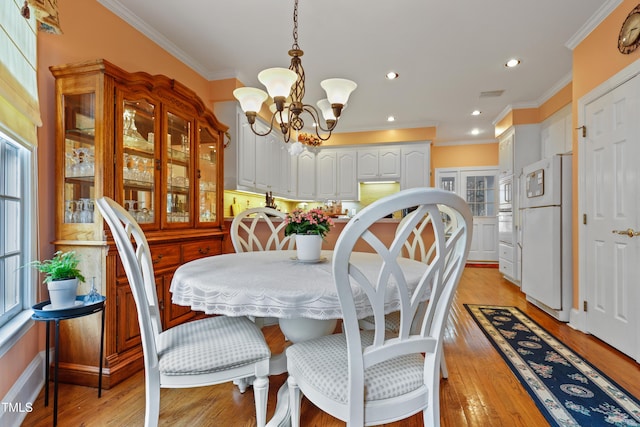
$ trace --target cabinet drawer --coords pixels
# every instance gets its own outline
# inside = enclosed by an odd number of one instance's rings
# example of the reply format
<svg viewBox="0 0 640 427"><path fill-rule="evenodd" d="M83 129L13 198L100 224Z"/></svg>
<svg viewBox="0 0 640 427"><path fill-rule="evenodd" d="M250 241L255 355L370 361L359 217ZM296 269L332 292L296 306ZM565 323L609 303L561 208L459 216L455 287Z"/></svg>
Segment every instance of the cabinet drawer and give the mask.
<svg viewBox="0 0 640 427"><path fill-rule="evenodd" d="M199 258L221 254L222 252L222 239L218 238L210 238L212 239L201 241L182 244L182 250L183 262L188 262Z"/></svg>
<svg viewBox="0 0 640 427"><path fill-rule="evenodd" d="M180 247L177 245L160 245L158 246L151 246L151 254L152 264L155 270L161 269L166 267L175 266L180 264Z"/></svg>
<svg viewBox="0 0 640 427"><path fill-rule="evenodd" d="M499 246L499 258L508 260L512 262L513 262L514 258L514 250L513 246L500 243Z"/></svg>
<svg viewBox="0 0 640 427"><path fill-rule="evenodd" d="M499 261L499 271L504 275L511 278L514 278L514 269L513 264L512 262L502 258L500 258Z"/></svg>

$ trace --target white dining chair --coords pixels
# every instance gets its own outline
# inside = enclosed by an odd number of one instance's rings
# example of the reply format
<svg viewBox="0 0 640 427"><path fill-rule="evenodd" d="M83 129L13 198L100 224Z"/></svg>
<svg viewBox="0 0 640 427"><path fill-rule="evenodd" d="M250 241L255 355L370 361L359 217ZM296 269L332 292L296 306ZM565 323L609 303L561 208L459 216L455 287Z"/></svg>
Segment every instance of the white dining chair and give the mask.
<svg viewBox="0 0 640 427"><path fill-rule="evenodd" d="M230 227L230 233L233 245L236 253L243 252L274 250L294 249L295 239L291 236L284 235L286 213L281 212L275 209L266 207L257 207L248 209L235 216ZM264 226L259 227L260 223Z"/></svg>
<svg viewBox="0 0 640 427"><path fill-rule="evenodd" d="M286 349L292 426L299 426L301 397L305 396L317 407L353 427L388 423L403 419L419 412L423 413L424 425L439 426L439 390L441 349L444 331L453 298L465 265L471 242L472 216L467 204L454 193L432 188L416 188L402 191L374 202L359 212L346 226L338 238L333 255L332 270L343 315L343 332L293 344ZM405 243L417 225L427 214L434 218L440 215L439 204L451 207L456 223L446 237L444 221L432 222L436 244L433 255L416 288L408 286L400 264L407 261L400 255ZM385 244L371 228L379 219L397 210L414 207L415 212L398 231L391 243ZM350 259L356 243L365 241L380 258L380 269L375 272L362 270ZM397 333L388 332L385 325L386 293L393 293L399 296L400 327ZM370 330L360 329L354 295L366 295L374 317L374 327ZM423 301L428 301L424 316L420 316L419 309Z"/></svg>
<svg viewBox="0 0 640 427"><path fill-rule="evenodd" d="M266 424L266 409L269 381L268 381L270 350L260 329L246 317L216 316L184 323L167 330L162 329L152 261L149 246L143 231L132 216L121 206L110 198L102 197L95 202L110 229L135 300L143 348L145 375L145 427L157 426L160 412L160 388L188 388L212 385L255 376L253 383L257 425L261 427Z"/></svg>
<svg viewBox="0 0 640 427"><path fill-rule="evenodd" d="M432 222L432 215L426 214L419 220L407 239L404 243L404 247L402 251L402 255L410 259L422 261L428 264L432 258L435 251L437 242L433 239ZM441 204L438 208L440 212L436 219L444 222L445 226L444 231L445 237L449 235L451 230L457 227L456 219L451 209ZM386 327L387 330L397 333L400 327L400 313L396 311L389 314L385 317ZM360 320L360 327L366 329L372 329L374 324L374 318L371 316ZM446 361L443 354L441 358L441 375L444 379L448 378L448 370L446 366ZM396 233L403 229L405 223L410 220L415 211L405 216L399 223L396 229ZM419 307L418 318L423 315L426 309L426 301Z"/></svg>

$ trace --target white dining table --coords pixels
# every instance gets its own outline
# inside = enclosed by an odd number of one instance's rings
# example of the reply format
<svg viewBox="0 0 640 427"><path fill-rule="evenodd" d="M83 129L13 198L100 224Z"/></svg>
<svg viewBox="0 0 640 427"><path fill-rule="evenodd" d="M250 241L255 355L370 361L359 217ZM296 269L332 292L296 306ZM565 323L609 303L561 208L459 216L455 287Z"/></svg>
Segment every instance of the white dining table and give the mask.
<svg viewBox="0 0 640 427"><path fill-rule="evenodd" d="M282 332L289 341L296 342L329 334L335 330L338 319L342 318L342 312L332 273L332 261L333 251L322 251L319 262L302 262L297 260L295 251L258 251L217 255L188 262L177 269L171 283L172 302L205 313L231 316L276 317ZM375 253L353 252L351 260L373 284L382 265L382 258ZM426 264L406 258L400 258L399 263L410 288L416 286L427 269ZM288 412L285 383L278 394L278 405L275 415L268 425L288 425ZM354 296L359 319L369 316L373 313L363 291L357 287ZM286 360L284 353L272 356L269 373L274 375L286 372ZM398 293L390 285L385 311L390 312L399 309Z"/></svg>

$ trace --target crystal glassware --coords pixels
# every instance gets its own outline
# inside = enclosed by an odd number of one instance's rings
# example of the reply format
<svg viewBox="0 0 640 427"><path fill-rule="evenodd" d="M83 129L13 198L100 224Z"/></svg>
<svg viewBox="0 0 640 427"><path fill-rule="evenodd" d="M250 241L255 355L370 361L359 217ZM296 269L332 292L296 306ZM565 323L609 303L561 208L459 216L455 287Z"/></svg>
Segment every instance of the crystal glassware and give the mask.
<svg viewBox="0 0 640 427"><path fill-rule="evenodd" d="M84 298L84 304L91 304L100 301L101 297L100 293L97 290L95 284L95 277L92 277L91 283L91 287L89 292Z"/></svg>

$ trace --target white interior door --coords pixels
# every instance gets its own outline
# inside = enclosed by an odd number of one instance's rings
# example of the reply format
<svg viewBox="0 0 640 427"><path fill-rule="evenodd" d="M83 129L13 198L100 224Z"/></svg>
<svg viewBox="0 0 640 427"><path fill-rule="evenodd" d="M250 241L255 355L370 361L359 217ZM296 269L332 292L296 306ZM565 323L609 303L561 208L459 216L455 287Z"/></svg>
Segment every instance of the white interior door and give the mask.
<svg viewBox="0 0 640 427"><path fill-rule="evenodd" d="M472 242L468 257L468 261L498 262L498 243L497 204L497 169L489 170L464 170L460 172L460 194L468 203L474 216Z"/></svg>
<svg viewBox="0 0 640 427"><path fill-rule="evenodd" d="M585 105L585 123L587 131L585 143L584 191L586 218L584 249L585 287L587 304L586 327L587 331L632 357L640 360L640 352L638 348L638 299L640 295L640 238L616 232L630 229L640 231L640 223L638 219L640 192L638 186L640 179L638 163L640 151L640 77L635 77L591 102Z"/></svg>

